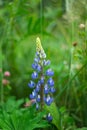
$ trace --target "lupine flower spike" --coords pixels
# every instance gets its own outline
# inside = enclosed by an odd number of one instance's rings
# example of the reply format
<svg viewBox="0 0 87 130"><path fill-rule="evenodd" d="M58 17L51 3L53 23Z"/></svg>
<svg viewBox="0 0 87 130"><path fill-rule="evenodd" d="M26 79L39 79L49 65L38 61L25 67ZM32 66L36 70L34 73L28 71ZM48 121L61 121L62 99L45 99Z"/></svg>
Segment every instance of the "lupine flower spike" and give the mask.
<svg viewBox="0 0 87 130"><path fill-rule="evenodd" d="M49 68L45 71L45 66L49 66L50 65L50 61L48 60L46 60L46 55L44 50L41 44L41 40L40 42L39 36L36 40L36 54L34 59L34 63L32 65L32 69L33 67L34 71L31 75L32 80L28 83L29 88L33 89L33 90L29 97L33 100L34 99L36 104L36 108L37 110L40 109L42 110L44 105L45 104L49 106L50 106L53 101L53 99L52 95L55 91L53 78L52 77L54 74L53 70ZM47 118L48 121L52 121L52 115L51 117L50 113L48 113Z"/></svg>

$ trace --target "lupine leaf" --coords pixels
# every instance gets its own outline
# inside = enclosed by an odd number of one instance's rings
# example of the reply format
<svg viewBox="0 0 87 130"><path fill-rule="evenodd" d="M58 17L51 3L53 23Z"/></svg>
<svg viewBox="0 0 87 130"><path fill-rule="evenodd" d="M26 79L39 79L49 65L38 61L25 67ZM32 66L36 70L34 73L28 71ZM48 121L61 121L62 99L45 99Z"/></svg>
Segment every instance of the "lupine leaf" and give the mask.
<svg viewBox="0 0 87 130"><path fill-rule="evenodd" d="M43 120L43 116L46 114L43 112L41 112L37 113L35 109L35 105L34 107L33 105L28 108L20 108L16 107L16 105L17 105L18 106L18 104L20 105L19 106L22 105L20 103L22 101L16 101L13 100L15 99L11 99L11 102L9 98L9 103L8 101L5 105L4 103L4 108L1 107L0 110L0 128L4 130L32 130L36 128L44 128L49 126L48 122L45 120ZM9 106L9 110L9 112L7 108L8 108L7 106L10 105L8 106L12 105L13 106L14 104L14 102L15 102L15 107L14 109L14 106L11 110ZM17 104L16 103L16 102L19 102L19 103L18 103Z"/></svg>

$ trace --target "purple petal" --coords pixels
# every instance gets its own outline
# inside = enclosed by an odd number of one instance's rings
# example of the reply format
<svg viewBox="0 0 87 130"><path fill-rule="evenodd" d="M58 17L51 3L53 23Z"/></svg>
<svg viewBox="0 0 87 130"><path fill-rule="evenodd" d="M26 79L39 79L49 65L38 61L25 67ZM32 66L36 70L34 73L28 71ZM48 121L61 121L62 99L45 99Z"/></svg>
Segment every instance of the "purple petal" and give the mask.
<svg viewBox="0 0 87 130"><path fill-rule="evenodd" d="M47 83L48 83L49 86L54 86L54 82L52 78L49 78Z"/></svg>
<svg viewBox="0 0 87 130"><path fill-rule="evenodd" d="M36 99L37 102L40 102L40 95L38 95Z"/></svg>
<svg viewBox="0 0 87 130"><path fill-rule="evenodd" d="M37 72L33 72L32 74L32 78L35 79L39 78L38 77L38 73Z"/></svg>
<svg viewBox="0 0 87 130"><path fill-rule="evenodd" d="M54 87L50 87L50 92L53 93L55 92L55 88Z"/></svg>
<svg viewBox="0 0 87 130"><path fill-rule="evenodd" d="M32 81L31 80L29 84L28 82L28 86L31 88L34 88L35 87L35 83Z"/></svg>
<svg viewBox="0 0 87 130"><path fill-rule="evenodd" d="M47 84L45 84L44 89L44 94L48 94L49 93L49 89Z"/></svg>
<svg viewBox="0 0 87 130"><path fill-rule="evenodd" d="M54 72L50 69L49 68L46 72L46 75L49 76L53 76L54 74Z"/></svg>
<svg viewBox="0 0 87 130"><path fill-rule="evenodd" d="M49 96L45 97L45 102L49 107L53 101L53 98L48 95Z"/></svg>
<svg viewBox="0 0 87 130"><path fill-rule="evenodd" d="M43 64L46 66L50 64L50 60L48 60L46 61L45 59Z"/></svg>
<svg viewBox="0 0 87 130"><path fill-rule="evenodd" d="M33 69L37 69L37 65L38 67L37 63L33 63L32 66Z"/></svg>

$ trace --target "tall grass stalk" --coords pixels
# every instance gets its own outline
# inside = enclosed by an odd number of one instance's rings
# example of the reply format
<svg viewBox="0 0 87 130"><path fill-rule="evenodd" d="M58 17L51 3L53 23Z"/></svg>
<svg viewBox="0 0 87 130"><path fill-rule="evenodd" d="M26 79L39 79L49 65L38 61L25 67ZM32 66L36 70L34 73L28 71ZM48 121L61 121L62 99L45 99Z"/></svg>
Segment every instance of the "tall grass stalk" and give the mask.
<svg viewBox="0 0 87 130"><path fill-rule="evenodd" d="M72 76L72 70L73 56L73 51L72 44L74 40L74 22L72 22L71 28L72 26L71 37L71 43L70 52L69 65L69 73L68 82L66 94L65 101L65 106L67 103L69 94L71 85L70 83Z"/></svg>
<svg viewBox="0 0 87 130"><path fill-rule="evenodd" d="M40 11L39 9L40 13L40 27L41 33L40 31L41 34L41 38L43 34L43 13L44 13L42 0L40 0Z"/></svg>
<svg viewBox="0 0 87 130"><path fill-rule="evenodd" d="M3 104L4 98L4 93L3 95L4 91L4 88L2 83L3 77L3 72L2 59L3 55L2 57L2 44L0 44L0 68L2 71L0 73L0 100L1 104Z"/></svg>

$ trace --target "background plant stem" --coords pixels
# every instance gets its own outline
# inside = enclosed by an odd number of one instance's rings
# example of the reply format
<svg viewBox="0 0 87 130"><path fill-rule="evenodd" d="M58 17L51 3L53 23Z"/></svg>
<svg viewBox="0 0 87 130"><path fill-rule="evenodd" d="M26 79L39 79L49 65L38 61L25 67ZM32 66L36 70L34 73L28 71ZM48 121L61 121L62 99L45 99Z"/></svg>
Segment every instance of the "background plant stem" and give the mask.
<svg viewBox="0 0 87 130"><path fill-rule="evenodd" d="M0 44L0 68L2 71L0 74L0 101L2 105L4 101L4 93L3 95L4 90L2 82L3 78L3 72L2 59L2 44Z"/></svg>

